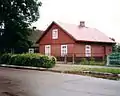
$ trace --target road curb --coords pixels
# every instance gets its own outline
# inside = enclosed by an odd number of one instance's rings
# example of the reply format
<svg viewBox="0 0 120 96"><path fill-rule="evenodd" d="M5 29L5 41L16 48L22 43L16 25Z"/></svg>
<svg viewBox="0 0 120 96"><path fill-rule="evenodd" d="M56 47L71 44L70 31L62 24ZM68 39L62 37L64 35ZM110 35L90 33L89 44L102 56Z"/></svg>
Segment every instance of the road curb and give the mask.
<svg viewBox="0 0 120 96"><path fill-rule="evenodd" d="M33 67L21 66L9 65L1 64L0 67L12 68L19 69L25 69L34 70L45 71L49 70L47 68L43 68Z"/></svg>

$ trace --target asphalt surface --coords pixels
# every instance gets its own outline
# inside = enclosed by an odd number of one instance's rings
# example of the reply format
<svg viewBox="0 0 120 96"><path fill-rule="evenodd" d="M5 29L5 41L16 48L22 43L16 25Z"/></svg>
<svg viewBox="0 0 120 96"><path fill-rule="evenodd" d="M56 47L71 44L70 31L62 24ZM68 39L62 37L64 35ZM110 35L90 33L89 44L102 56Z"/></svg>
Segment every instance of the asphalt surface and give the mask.
<svg viewBox="0 0 120 96"><path fill-rule="evenodd" d="M97 78L84 76L77 75L73 75L60 73L47 72L31 70L12 69L10 68L0 68L0 96L120 96L120 81L109 80Z"/></svg>

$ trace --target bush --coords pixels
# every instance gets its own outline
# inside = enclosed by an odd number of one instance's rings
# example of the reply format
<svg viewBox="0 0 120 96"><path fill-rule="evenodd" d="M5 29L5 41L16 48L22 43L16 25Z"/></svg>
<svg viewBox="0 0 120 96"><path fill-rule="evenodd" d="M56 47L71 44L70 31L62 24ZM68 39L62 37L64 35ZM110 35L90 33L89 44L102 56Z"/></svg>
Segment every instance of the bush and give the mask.
<svg viewBox="0 0 120 96"><path fill-rule="evenodd" d="M0 64L7 64L9 61L12 55L13 54L7 53L9 54L2 54L0 57Z"/></svg>
<svg viewBox="0 0 120 96"><path fill-rule="evenodd" d="M2 54L0 51L0 56L1 58Z"/></svg>
<svg viewBox="0 0 120 96"><path fill-rule="evenodd" d="M52 56L53 57L46 57L48 56L44 57L43 61L44 59L42 66L42 67L46 68L50 68L54 67L56 62L56 58Z"/></svg>
<svg viewBox="0 0 120 96"><path fill-rule="evenodd" d="M120 67L120 52L115 52L117 53L113 53L109 55L109 61L110 59L109 64L114 65L119 65Z"/></svg>
<svg viewBox="0 0 120 96"><path fill-rule="evenodd" d="M95 63L95 58L91 57L89 63L91 65L95 65L96 61Z"/></svg>
<svg viewBox="0 0 120 96"><path fill-rule="evenodd" d="M84 65L88 65L89 63L87 59L86 58L82 58L80 64Z"/></svg>
<svg viewBox="0 0 120 96"><path fill-rule="evenodd" d="M15 55L10 55L9 59L6 60L9 62L5 62L3 63L13 65L26 66L38 67L49 68L54 67L56 63L56 58L52 56L46 56L38 54L13 54ZM4 58L1 59L6 59L4 61L7 59L5 58L4 57L5 56L1 56Z"/></svg>

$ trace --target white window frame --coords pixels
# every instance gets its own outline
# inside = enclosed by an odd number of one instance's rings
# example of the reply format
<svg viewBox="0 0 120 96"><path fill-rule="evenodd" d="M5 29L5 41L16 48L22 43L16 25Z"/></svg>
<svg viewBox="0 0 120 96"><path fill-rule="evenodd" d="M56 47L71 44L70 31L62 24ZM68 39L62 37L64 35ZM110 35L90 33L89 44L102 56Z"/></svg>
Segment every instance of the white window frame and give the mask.
<svg viewBox="0 0 120 96"><path fill-rule="evenodd" d="M50 56L51 54L51 45L45 45L45 55Z"/></svg>
<svg viewBox="0 0 120 96"><path fill-rule="evenodd" d="M52 32L52 39L58 39L58 29L53 29Z"/></svg>
<svg viewBox="0 0 120 96"><path fill-rule="evenodd" d="M91 45L85 45L85 56L87 57L91 57Z"/></svg>
<svg viewBox="0 0 120 96"><path fill-rule="evenodd" d="M29 48L29 53L34 53L35 52L34 48Z"/></svg>
<svg viewBox="0 0 120 96"><path fill-rule="evenodd" d="M66 45L61 45L61 56L63 56L67 55L68 51L68 46ZM64 49L64 47L65 47L65 48Z"/></svg>

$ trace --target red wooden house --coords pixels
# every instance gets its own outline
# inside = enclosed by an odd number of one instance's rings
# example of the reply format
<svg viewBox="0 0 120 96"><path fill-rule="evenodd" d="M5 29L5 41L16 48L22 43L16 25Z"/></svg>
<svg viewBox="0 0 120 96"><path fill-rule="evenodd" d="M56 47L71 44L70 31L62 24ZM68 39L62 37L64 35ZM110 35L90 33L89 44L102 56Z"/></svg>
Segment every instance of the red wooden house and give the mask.
<svg viewBox="0 0 120 96"><path fill-rule="evenodd" d="M52 22L48 28L45 31L37 42L38 44L39 42L39 52L46 55L52 55L58 57L64 57L66 54L68 57L72 57L74 55L76 57L95 57L97 58L102 57L102 58L107 55L111 53L112 51L112 45L115 44L115 41L112 40L103 33L98 30L94 28L90 28L85 26L85 22L83 21L81 21L79 25L69 24L62 23L60 22Z"/></svg>

